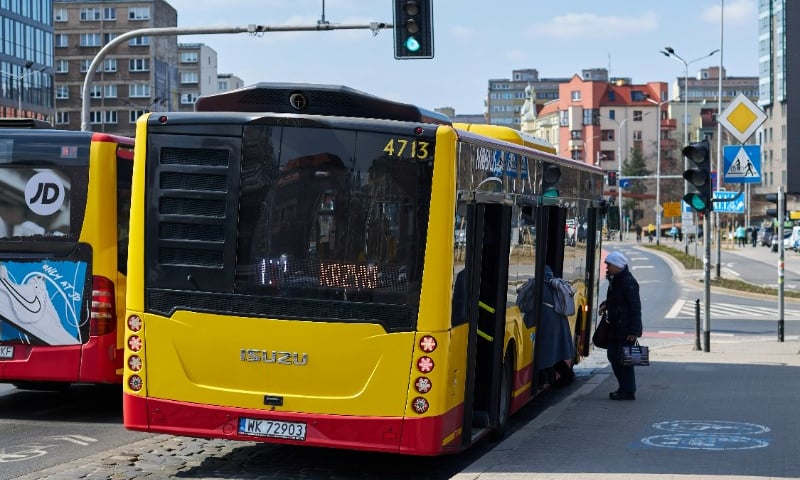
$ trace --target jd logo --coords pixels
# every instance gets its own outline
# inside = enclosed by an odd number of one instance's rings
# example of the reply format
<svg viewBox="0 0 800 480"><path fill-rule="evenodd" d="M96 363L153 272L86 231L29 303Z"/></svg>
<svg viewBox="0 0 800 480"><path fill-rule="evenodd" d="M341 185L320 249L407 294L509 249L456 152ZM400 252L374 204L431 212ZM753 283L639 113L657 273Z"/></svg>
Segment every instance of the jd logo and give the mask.
<svg viewBox="0 0 800 480"><path fill-rule="evenodd" d="M25 188L25 196L26 202L31 211L39 215L45 216L50 215L58 211L64 203L65 197L65 188L61 179L51 171L43 171L32 176L28 181Z"/></svg>

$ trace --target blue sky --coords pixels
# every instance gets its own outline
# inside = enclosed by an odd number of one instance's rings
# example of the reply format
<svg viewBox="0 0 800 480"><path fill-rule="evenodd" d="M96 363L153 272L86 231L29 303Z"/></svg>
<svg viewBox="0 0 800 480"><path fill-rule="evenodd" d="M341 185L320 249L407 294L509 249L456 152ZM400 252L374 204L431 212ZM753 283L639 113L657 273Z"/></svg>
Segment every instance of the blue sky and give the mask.
<svg viewBox="0 0 800 480"><path fill-rule="evenodd" d="M264 81L321 83L346 85L376 95L432 109L449 105L461 114L482 113L489 79L510 78L513 69L536 68L542 78L569 77L586 68L609 68L611 76L631 77L634 82L665 81L671 85L675 78L684 76L684 64L658 53L669 45L689 63L720 47L720 29L723 25L723 64L729 76L756 76L758 72L758 0L495 0L487 3L474 0L434 0L435 57L431 60L394 60L392 30L382 30L376 37L368 30L345 30L325 32L271 32L255 38L247 34L180 36L179 42L203 42L218 52L219 72L237 74L248 85ZM177 11L179 27L269 25L315 25L322 15L322 0L167 0ZM325 0L325 17L331 24L364 24L374 21L392 22L392 0ZM689 77L695 76L700 68L719 65L718 54L689 65ZM721 23L720 8L724 1L724 19Z"/></svg>

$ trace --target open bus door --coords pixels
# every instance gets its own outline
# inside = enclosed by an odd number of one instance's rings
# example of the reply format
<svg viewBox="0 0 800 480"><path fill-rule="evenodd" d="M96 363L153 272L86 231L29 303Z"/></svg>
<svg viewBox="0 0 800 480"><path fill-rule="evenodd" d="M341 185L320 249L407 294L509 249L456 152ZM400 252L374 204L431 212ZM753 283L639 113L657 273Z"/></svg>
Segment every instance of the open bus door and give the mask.
<svg viewBox="0 0 800 480"><path fill-rule="evenodd" d="M503 201L503 196L498 194L482 194L480 200L466 206L466 250L464 276L464 287L466 291L466 311L469 324L469 342L467 350L467 372L466 376L463 438L464 446L469 445L489 431L503 431L507 425L510 399L510 379L506 378L506 384L502 385L507 369L503 370L503 360L509 252L511 237L512 207Z"/></svg>

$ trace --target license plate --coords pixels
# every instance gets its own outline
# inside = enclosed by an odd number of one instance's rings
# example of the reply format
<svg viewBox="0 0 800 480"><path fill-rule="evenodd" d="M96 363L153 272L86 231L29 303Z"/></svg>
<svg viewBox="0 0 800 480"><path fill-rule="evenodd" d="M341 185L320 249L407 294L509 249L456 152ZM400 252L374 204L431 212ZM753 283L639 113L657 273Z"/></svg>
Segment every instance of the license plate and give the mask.
<svg viewBox="0 0 800 480"><path fill-rule="evenodd" d="M238 430L239 434L275 438L288 439L302 441L306 440L306 424L298 422L290 422L240 417Z"/></svg>
<svg viewBox="0 0 800 480"><path fill-rule="evenodd" d="M13 358L14 348L13 346L0 346L0 358L10 359Z"/></svg>

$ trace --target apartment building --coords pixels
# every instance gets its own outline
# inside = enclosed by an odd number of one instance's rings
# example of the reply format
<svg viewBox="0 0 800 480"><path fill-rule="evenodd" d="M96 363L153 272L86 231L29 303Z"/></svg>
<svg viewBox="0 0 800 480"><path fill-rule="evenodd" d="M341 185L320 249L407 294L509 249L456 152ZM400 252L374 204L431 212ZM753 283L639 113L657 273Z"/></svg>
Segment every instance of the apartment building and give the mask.
<svg viewBox="0 0 800 480"><path fill-rule="evenodd" d="M800 18L800 2L783 0L760 0L759 8L759 94L757 103L767 115L767 119L756 134L762 153L762 182L754 191L762 196L766 193L774 193L783 185L786 192L800 196L800 153L800 101L791 101L791 91L798 92L794 87L795 80L800 84L800 58L797 54L800 49L800 32L796 27ZM798 209L798 205L790 196L790 208Z"/></svg>
<svg viewBox="0 0 800 480"><path fill-rule="evenodd" d="M179 111L193 111L195 103L200 96L213 94L219 91L219 82L217 52L209 46L199 43L178 43L180 95Z"/></svg>
<svg viewBox="0 0 800 480"><path fill-rule="evenodd" d="M244 81L239 77L233 74L229 73L223 73L217 75L217 91L221 92L238 89L244 87Z"/></svg>
<svg viewBox="0 0 800 480"><path fill-rule="evenodd" d="M26 117L44 120L51 120L54 114L53 25L53 6L51 0L22 1L0 1L0 80L0 117Z"/></svg>
<svg viewBox="0 0 800 480"><path fill-rule="evenodd" d="M536 101L539 105L558 98L559 84L569 81L569 78L540 78L537 69L521 69L512 71L511 79L489 79L488 84L488 90L485 102L487 124L502 125L520 129L520 114L526 98L525 94L526 88L530 86L537 91Z"/></svg>
<svg viewBox="0 0 800 480"><path fill-rule="evenodd" d="M84 79L94 58L101 48L121 34L138 29L177 26L177 11L164 0L119 1L109 0L53 0L56 127L74 130L81 129L82 94ZM144 36L132 38L115 47L96 67L91 84L89 122L91 130L132 136L135 132L135 120L147 111L171 110L177 108L179 97L177 36Z"/></svg>

